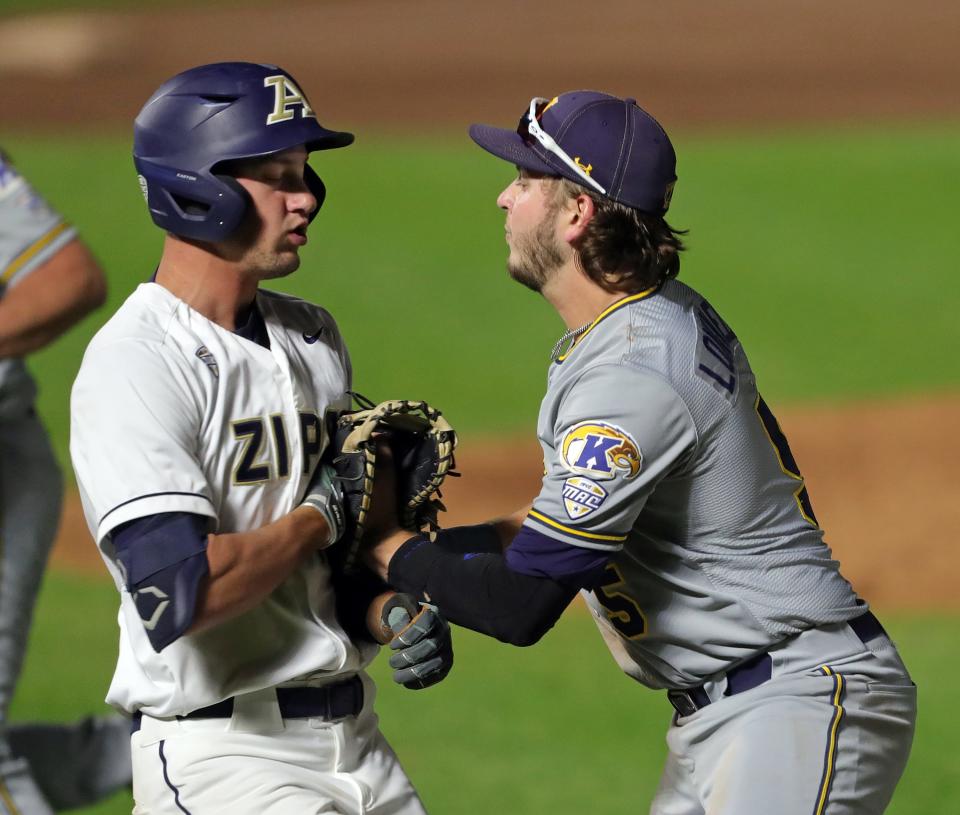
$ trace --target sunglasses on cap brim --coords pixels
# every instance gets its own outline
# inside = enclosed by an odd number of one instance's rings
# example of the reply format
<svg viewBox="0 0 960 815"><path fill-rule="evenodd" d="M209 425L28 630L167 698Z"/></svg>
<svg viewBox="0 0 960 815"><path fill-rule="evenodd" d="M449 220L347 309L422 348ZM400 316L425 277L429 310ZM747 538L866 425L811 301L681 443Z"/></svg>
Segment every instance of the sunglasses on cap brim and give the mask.
<svg viewBox="0 0 960 815"><path fill-rule="evenodd" d="M550 100L542 97L534 97L531 101L528 109L521 118L517 130L518 134L525 140L535 140L545 149L560 160L580 179L589 187L604 195L606 194L606 189L596 181L573 159L565 152L549 134L544 131L539 122L541 116L550 104Z"/></svg>

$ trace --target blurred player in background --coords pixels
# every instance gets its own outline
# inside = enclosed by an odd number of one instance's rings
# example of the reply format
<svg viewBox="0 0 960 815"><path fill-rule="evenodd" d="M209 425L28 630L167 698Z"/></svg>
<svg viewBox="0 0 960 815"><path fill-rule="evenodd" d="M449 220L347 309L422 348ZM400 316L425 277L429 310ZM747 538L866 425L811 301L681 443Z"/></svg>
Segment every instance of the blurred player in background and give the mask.
<svg viewBox="0 0 960 815"><path fill-rule="evenodd" d="M5 811L34 815L88 804L131 782L128 742L129 724L122 717L88 718L74 725L6 725L7 712L21 668L40 581L59 523L63 488L61 475L43 426L33 407L37 389L22 359L49 344L105 300L106 285L103 272L74 229L49 208L0 151L0 803ZM65 661L62 681L69 686L70 675Z"/></svg>
<svg viewBox="0 0 960 815"><path fill-rule="evenodd" d="M619 666L642 685L665 690L676 714L667 737L669 756L651 810L656 815L817 815L882 812L908 760L916 718L916 690L887 633L842 575L825 542L788 442L758 390L754 375L737 336L703 297L677 280L683 243L665 219L676 179L674 150L663 128L632 100L582 90L529 102L516 131L473 125L470 136L483 148L517 166L518 174L496 201L505 212L509 274L552 304L569 328L553 350L537 431L544 455L543 487L531 505L512 518L442 531L435 542L400 531L370 550L370 562L396 589L431 599L451 621L521 646L538 641L580 590Z"/></svg>

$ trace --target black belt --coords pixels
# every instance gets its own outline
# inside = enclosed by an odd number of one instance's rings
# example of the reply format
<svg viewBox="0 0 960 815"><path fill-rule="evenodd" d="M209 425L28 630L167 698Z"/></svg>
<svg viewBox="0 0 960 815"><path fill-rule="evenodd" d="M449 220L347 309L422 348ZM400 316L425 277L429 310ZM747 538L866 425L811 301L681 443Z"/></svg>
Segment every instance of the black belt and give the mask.
<svg viewBox="0 0 960 815"><path fill-rule="evenodd" d="M319 687L300 686L296 687L279 687L275 689L280 713L283 718L320 718L330 721L359 714L363 707L364 699L362 682L358 675L347 680ZM231 697L215 704L195 710L177 718L184 720L232 717L235 699ZM132 716L132 732L139 730L143 713L138 710Z"/></svg>
<svg viewBox="0 0 960 815"><path fill-rule="evenodd" d="M727 686L723 696L731 696L755 688L771 678L772 668L772 660L769 654L764 652L731 669L726 675ZM668 700L680 716L689 716L712 702L702 685L694 688L682 690L671 690L667 692ZM881 635L886 633L881 624L870 611L848 621L848 624L864 644Z"/></svg>

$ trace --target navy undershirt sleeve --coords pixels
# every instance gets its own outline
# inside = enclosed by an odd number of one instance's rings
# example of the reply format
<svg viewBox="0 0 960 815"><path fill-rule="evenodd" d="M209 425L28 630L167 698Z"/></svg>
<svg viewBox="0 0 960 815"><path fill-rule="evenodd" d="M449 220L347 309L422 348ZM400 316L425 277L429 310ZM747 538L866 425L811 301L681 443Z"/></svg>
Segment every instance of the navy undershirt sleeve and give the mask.
<svg viewBox="0 0 960 815"><path fill-rule="evenodd" d="M580 588L591 585L603 571L607 558L591 551L588 556L563 550L575 548L530 531L530 535L517 535L504 556L494 527L460 527L441 531L433 543L423 536L411 537L393 556L389 565L388 582L396 588L436 604L450 621L508 643L523 646L535 643L553 626ZM509 550L519 545L518 552L511 557ZM515 558L518 568L510 563Z"/></svg>
<svg viewBox="0 0 960 815"><path fill-rule="evenodd" d="M506 560L511 569L522 574L547 577L578 583L582 587L590 587L602 575L609 560L609 552L579 547L551 537L524 526L513 540L506 552Z"/></svg>
<svg viewBox="0 0 960 815"><path fill-rule="evenodd" d="M577 546L552 538L533 529L523 526L505 551L507 565L515 572L532 576L545 577L578 584L582 587L593 585L595 579L602 575L609 558L609 553ZM471 526L462 526L440 532L436 543L448 552L457 552L465 555L485 552L490 553L503 553L503 546L493 524L488 523Z"/></svg>
<svg viewBox="0 0 960 815"><path fill-rule="evenodd" d="M206 554L207 536L210 518L192 513L172 512L143 517L117 527L111 534L112 542L124 574L126 588L130 591L152 647L158 652L182 636L192 624L196 614L199 591L202 581L210 573Z"/></svg>

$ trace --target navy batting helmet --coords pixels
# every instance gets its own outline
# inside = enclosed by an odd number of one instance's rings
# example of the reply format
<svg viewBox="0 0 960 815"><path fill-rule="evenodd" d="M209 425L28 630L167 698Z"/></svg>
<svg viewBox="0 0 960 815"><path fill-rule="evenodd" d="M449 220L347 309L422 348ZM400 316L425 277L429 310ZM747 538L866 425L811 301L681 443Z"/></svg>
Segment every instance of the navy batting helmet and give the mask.
<svg viewBox="0 0 960 815"><path fill-rule="evenodd" d="M328 130L320 125L305 95L288 72L274 65L227 61L198 67L180 73L163 84L149 99L135 120L133 158L153 222L162 228L178 236L205 241L219 241L229 236L240 223L249 200L243 188L231 177L216 172L219 165L227 160L263 156L301 145L310 151L344 147L354 142L353 134ZM325 187L317 174L307 165L304 179L318 202L311 219L323 203Z"/></svg>

